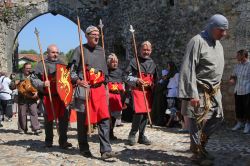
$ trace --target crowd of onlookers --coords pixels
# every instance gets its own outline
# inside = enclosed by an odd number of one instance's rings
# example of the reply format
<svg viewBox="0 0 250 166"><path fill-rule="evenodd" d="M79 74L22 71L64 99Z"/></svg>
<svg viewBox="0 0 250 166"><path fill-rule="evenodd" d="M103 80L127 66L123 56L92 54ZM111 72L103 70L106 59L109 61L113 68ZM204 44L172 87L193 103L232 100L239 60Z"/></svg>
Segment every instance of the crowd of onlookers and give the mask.
<svg viewBox="0 0 250 166"><path fill-rule="evenodd" d="M183 113L181 112L181 108L182 106L181 101L178 97L178 93L179 73L178 68L174 62L168 62L167 64L167 68L162 70L161 73L161 77L158 83L155 88L155 94L153 108L153 117L155 125L170 127L181 127L178 132L183 132L188 133L188 123L187 119Z"/></svg>

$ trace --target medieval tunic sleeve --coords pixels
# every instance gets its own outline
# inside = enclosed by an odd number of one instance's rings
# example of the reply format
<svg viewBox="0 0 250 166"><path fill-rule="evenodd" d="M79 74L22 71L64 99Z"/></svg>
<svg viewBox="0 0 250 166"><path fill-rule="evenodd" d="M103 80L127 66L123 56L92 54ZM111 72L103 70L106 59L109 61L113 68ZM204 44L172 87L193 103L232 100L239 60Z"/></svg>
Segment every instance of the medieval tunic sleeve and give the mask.
<svg viewBox="0 0 250 166"><path fill-rule="evenodd" d="M32 73L31 80L31 81L35 88L36 88L41 92L43 92L44 88L43 90L44 86L44 82L42 80L42 75L44 70L43 69L42 62L40 61L37 65L35 69L35 73L33 75Z"/></svg>
<svg viewBox="0 0 250 166"><path fill-rule="evenodd" d="M187 46L180 71L179 82L179 98L185 98L189 99L194 98L198 98L197 82L196 75L196 66L198 65L199 61L198 62L198 57L200 53L201 44L198 36L195 36L195 37L191 39Z"/></svg>
<svg viewBox="0 0 250 166"><path fill-rule="evenodd" d="M72 58L70 64L71 70L70 74L71 72L71 80L74 85L76 82L79 78L78 74L77 73L78 68L80 63L80 55L81 57L80 51L80 47L76 47L78 48L74 48L76 49L74 50Z"/></svg>
<svg viewBox="0 0 250 166"><path fill-rule="evenodd" d="M136 87L136 83L138 79L137 75L136 71L137 72L137 70L135 71L133 68L134 65L132 64L136 63L133 61L135 61L134 57L130 62L127 68L126 69L126 83L129 85L133 87Z"/></svg>

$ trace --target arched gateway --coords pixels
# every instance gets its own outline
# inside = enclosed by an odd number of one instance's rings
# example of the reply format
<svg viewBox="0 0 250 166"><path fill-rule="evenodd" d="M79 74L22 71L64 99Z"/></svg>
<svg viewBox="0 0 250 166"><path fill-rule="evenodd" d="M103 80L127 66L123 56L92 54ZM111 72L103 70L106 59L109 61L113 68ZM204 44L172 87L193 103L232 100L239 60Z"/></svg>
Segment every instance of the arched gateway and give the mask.
<svg viewBox="0 0 250 166"><path fill-rule="evenodd" d="M0 66L1 70L11 71L13 66L15 66L15 62L14 59L16 58L18 45L16 44L16 40L19 33L29 22L38 17L44 14L49 13L55 15L59 14L67 18L76 23L77 14L80 18L82 27L83 30L87 25L98 23L99 18L99 10L102 4L95 1L71 0L72 1L64 0L57 1L53 0L33 0L29 1L13 0L0 0L0 47Z"/></svg>

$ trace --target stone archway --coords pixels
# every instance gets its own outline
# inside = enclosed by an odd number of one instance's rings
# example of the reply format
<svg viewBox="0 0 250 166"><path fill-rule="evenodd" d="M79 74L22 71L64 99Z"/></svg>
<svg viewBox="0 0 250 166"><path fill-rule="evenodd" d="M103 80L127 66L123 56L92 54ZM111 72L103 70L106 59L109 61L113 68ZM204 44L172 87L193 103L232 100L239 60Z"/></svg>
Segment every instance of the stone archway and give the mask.
<svg viewBox="0 0 250 166"><path fill-rule="evenodd" d="M0 66L1 70L8 71L10 72L12 70L13 62L13 58L15 58L15 51L18 46L16 39L20 31L31 21L42 15L47 13L51 13L54 15L59 14L67 18L76 23L76 16L79 15L82 27L80 27L84 29L90 24L96 23L98 20L100 7L102 6L101 1L97 3L96 1L92 0L86 2L82 0L73 0L69 1L65 0L56 1L52 0L30 0L29 2L25 2L20 0L13 2L10 0L6 0L4 1L0 1L0 8L1 12L0 17Z"/></svg>

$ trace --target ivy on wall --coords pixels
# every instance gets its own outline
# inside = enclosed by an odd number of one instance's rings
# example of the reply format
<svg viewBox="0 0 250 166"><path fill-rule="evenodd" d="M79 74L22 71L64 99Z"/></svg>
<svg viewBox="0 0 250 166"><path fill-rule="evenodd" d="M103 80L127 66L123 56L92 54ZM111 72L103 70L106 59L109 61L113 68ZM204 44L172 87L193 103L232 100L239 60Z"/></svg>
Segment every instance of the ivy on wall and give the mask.
<svg viewBox="0 0 250 166"><path fill-rule="evenodd" d="M24 9L26 8L21 6L15 7L13 5L1 4L0 9L0 21L4 21L6 24L12 20L13 20L13 16L18 17L16 18L20 19L25 16L26 10Z"/></svg>

